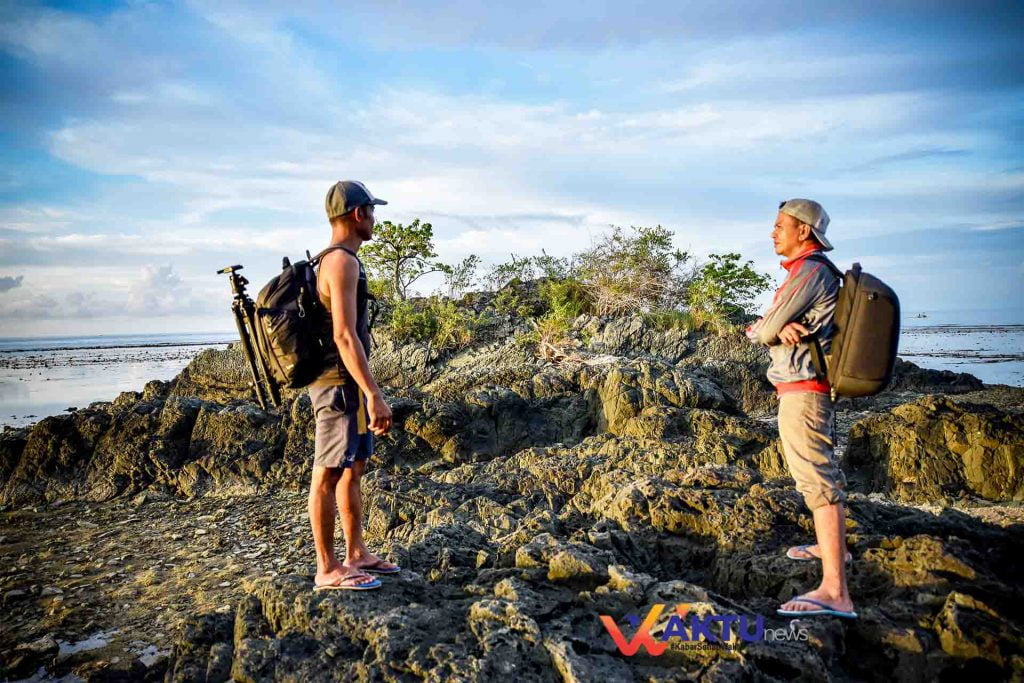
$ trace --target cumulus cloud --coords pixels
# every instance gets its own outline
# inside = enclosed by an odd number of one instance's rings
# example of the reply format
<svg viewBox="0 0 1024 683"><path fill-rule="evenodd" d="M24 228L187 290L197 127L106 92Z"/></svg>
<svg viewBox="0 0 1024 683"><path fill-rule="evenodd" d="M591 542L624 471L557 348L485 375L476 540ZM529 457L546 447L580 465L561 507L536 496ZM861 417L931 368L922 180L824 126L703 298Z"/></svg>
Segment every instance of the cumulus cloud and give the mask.
<svg viewBox="0 0 1024 683"><path fill-rule="evenodd" d="M30 274L44 291L9 291L0 316L44 308L41 295L66 316L112 310L139 316L191 315L222 285L214 269L242 261L254 283L272 275L280 256L324 247L328 236L322 206L326 186L338 178L357 177L391 202L378 216L405 223L417 216L434 223L438 252L448 262L473 252L495 262L515 253L571 254L611 225L666 225L677 233L677 246L698 253L740 249L751 258L774 264L767 237L775 200L801 194L822 200L832 215L836 241L926 227L1019 225L1024 179L1007 145L1024 71L1007 56L1008 35L964 21L956 25L975 38L940 48L943 23L968 13L942 8L900 42L865 29L834 30L852 18L894 25L866 3L847 3L836 12L738 12L722 3L661 4L625 18L602 1L554 10L547 3L499 5L380 2L354 7L322 2L249 4L195 0L183 6L136 2L89 15L27 5L0 10L0 50L13 55L32 86L6 93L63 173L102 181L87 193L61 178L59 195L26 191L0 207L0 267ZM131 277L70 292L60 279L39 278L27 267L50 268L77 263L81 274L103 267L133 268ZM339 41L333 26L381 27ZM30 164L16 179L35 189Z"/></svg>
<svg viewBox="0 0 1024 683"><path fill-rule="evenodd" d="M190 287L175 271L174 266L167 265L148 265L144 267L140 278L130 289L125 310L129 314L150 317L192 313L207 313L212 309L205 301L193 295Z"/></svg>
<svg viewBox="0 0 1024 683"><path fill-rule="evenodd" d="M6 292L21 286L24 276L21 275L17 276L0 276L0 293Z"/></svg>
<svg viewBox="0 0 1024 683"><path fill-rule="evenodd" d="M227 301L229 296L216 297L213 286L204 285L197 294L189 283L178 274L172 265L145 265L132 276L122 278L77 278L75 273L61 269L48 273L58 283L53 290L45 292L21 288L0 298L0 319L33 320L86 319L135 317L141 320L173 315L182 316L203 316L227 311L227 307L215 305L221 299Z"/></svg>

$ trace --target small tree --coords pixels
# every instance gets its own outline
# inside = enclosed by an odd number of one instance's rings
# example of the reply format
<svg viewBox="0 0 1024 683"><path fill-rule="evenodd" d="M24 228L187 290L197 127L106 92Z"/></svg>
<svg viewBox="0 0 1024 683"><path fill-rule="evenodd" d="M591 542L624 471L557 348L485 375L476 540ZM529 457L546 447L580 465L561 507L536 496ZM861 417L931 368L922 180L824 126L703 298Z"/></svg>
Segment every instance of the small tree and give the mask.
<svg viewBox="0 0 1024 683"><path fill-rule="evenodd" d="M390 290L397 299L406 300L410 286L419 278L432 272L443 272L445 266L432 260L438 257L434 250L432 225L416 219L406 226L385 221L375 227L373 240L363 246L362 251L371 279L386 278L390 284L388 288L380 287L385 291Z"/></svg>
<svg viewBox="0 0 1024 683"><path fill-rule="evenodd" d="M488 272L483 276L483 284L489 291L496 292L510 282L517 279L521 281L532 279L534 271L532 257L519 258L513 252L510 256L512 261L504 263L492 265Z"/></svg>
<svg viewBox="0 0 1024 683"><path fill-rule="evenodd" d="M601 315L648 311L660 308L672 308L682 299L688 279L683 267L691 260L689 254L673 247L671 231L659 225L654 227L631 227L631 232L627 232L620 227L614 227L612 233L603 237L589 249L579 254L580 279L590 289L596 312Z"/></svg>
<svg viewBox="0 0 1024 683"><path fill-rule="evenodd" d="M532 257L532 263L534 270L534 276L539 276L558 280L562 280L571 277L574 273L575 264L573 258L562 258L546 254L546 250L542 249L541 255Z"/></svg>
<svg viewBox="0 0 1024 683"><path fill-rule="evenodd" d="M710 254L710 261L704 264L696 276L689 284L687 298L691 313L721 324L733 316L744 312L758 295L770 288L772 281L771 275L758 273L754 270L752 261L740 262L741 255L737 253Z"/></svg>
<svg viewBox="0 0 1024 683"><path fill-rule="evenodd" d="M452 299L460 298L473 284L476 278L476 273L481 261L480 257L471 254L454 266L446 265L441 266L444 277L444 290L447 296Z"/></svg>

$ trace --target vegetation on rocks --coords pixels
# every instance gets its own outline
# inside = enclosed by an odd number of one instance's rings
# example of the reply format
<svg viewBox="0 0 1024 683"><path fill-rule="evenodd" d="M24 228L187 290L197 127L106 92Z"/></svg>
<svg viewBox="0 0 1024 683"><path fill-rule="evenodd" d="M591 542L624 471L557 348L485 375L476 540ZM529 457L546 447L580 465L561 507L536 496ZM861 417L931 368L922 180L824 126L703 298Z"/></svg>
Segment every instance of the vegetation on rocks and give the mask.
<svg viewBox="0 0 1024 683"><path fill-rule="evenodd" d="M508 287L565 319L577 346L555 363L516 341L532 329L528 320L495 310L495 297L467 295L454 309L485 322L479 336L445 351L427 342L382 336L370 362L393 407L395 427L378 444L363 490L369 544L404 568L374 593L312 592L313 555L305 508L315 423L305 391L287 392L281 410L263 411L254 402L239 349L202 352L176 379L1 435L0 446L4 629L0 637L0 676L16 679L44 670L98 680L551 680L863 680L1010 679L1024 675L1023 585L1014 563L1024 521L1019 505L1024 390L989 387L901 362L892 390L870 402L840 403L841 447L850 481L851 588L860 620L776 619L773 608L817 580L818 565L785 559L785 547L813 540L811 520L786 473L772 416L774 398L764 378L765 352L740 337L652 321L651 315L595 316L585 287L564 279L534 278ZM803 637L696 648L674 638L660 656L622 656L598 617L608 615L625 632L655 604L685 604L697 615L763 615L765 629L792 631ZM658 635L668 627L666 614L654 627Z"/></svg>
<svg viewBox="0 0 1024 683"><path fill-rule="evenodd" d="M397 343L422 342L442 351L459 350L475 340L493 339L501 320L525 322L525 329L503 331L518 332L520 342L533 345L540 357L563 360L585 341L573 325L582 314L608 318L642 315L660 329L707 329L727 335L746 314L755 297L770 286L771 278L754 270L751 262L741 263L739 254L713 254L701 265L689 254L674 247L672 232L662 226L614 228L586 249L566 258L546 254L522 257L512 253L509 261L483 268L480 258L472 253L455 266L436 261L432 225L416 220L407 226L385 222L378 226L374 240L363 247L363 258L370 274L371 287L382 303L381 329ZM411 285L434 271L443 274L442 296L410 297Z"/></svg>
<svg viewBox="0 0 1024 683"><path fill-rule="evenodd" d="M264 412L254 401L240 349L201 352L176 378L0 435L0 595L6 615L0 637L0 679L72 675L87 680L645 681L650 680L999 680L1024 678L1024 585L1013 559L1023 541L1024 389L985 386L969 375L928 371L900 360L890 390L874 398L840 403L838 445L850 482L848 537L854 558L849 581L859 620L777 619L774 607L817 582L819 565L785 558L786 546L813 542L812 521L788 477L773 418L776 399L764 376L767 357L729 324L707 325L707 315L733 319L767 281L731 253L699 267L660 228L620 230L574 258L518 257L487 272L490 291L473 291L474 258L452 267L434 263L431 226L416 223L417 238L395 241L419 259L412 271L397 274L370 361L392 407L395 427L378 442L364 485L363 507L369 544L404 568L373 593L313 592L313 549L305 509L315 425L307 392L286 390L282 408ZM664 654L622 655L600 617L605 616L631 637L637 620L659 603L670 607L653 625L656 638L666 634L676 604L698 617L741 615L787 637L742 642L713 623L710 633L728 643L668 640ZM448 298L411 296L411 283L434 266L445 275ZM637 293L633 275L658 281Z"/></svg>
<svg viewBox="0 0 1024 683"><path fill-rule="evenodd" d="M770 276L756 272L751 261L740 263L741 256L737 253L728 253L723 255L712 254L708 262L703 265L687 286L687 300L691 317L698 326L706 324L722 328L730 321L745 314L759 294L768 289L771 283Z"/></svg>

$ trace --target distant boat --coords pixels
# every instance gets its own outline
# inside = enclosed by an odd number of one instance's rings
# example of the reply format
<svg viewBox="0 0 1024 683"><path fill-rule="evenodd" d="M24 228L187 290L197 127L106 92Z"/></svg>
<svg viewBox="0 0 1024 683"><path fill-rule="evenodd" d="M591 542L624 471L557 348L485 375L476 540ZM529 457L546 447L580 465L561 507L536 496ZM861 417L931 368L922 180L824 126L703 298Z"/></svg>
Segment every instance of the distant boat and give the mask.
<svg viewBox="0 0 1024 683"><path fill-rule="evenodd" d="M915 316L913 317L917 318L927 318L928 316L924 313L919 313Z"/></svg>

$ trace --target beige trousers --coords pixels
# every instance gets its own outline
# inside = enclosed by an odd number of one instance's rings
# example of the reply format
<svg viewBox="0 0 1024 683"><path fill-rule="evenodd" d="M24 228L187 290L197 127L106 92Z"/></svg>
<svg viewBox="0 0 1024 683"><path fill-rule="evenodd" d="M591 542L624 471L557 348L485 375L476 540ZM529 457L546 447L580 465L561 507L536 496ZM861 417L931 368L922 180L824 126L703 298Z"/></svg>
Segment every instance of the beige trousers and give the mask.
<svg viewBox="0 0 1024 683"><path fill-rule="evenodd" d="M840 503L845 500L845 478L836 461L834 451L835 420L833 403L830 395L816 392L789 392L779 395L778 428L789 471L796 483L796 488L803 496L807 507L813 510L824 505Z"/></svg>

